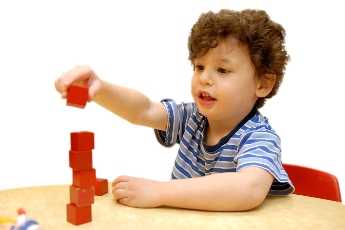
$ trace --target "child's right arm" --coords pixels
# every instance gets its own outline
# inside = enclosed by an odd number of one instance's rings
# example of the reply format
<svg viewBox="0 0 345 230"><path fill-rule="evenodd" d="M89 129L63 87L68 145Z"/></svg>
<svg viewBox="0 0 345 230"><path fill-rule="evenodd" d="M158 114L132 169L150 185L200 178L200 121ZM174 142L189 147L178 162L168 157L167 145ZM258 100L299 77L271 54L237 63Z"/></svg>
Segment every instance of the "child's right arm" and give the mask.
<svg viewBox="0 0 345 230"><path fill-rule="evenodd" d="M108 110L134 124L146 126L156 129L165 130L167 122L168 116L162 104L158 102L153 102L145 95L135 90L108 83L109 82L102 81L93 71L93 70L86 66L78 66L62 75L61 77L56 80L55 85L56 89L60 92L63 98L65 98L67 94L67 88L72 84L87 84L89 87L89 97L94 101Z"/></svg>

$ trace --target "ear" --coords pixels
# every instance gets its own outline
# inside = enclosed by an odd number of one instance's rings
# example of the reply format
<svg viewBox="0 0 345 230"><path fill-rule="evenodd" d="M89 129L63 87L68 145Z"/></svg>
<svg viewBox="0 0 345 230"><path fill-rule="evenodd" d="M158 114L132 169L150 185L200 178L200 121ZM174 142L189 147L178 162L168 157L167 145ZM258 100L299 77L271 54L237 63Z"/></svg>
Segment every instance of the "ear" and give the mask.
<svg viewBox="0 0 345 230"><path fill-rule="evenodd" d="M256 95L258 98L263 98L267 96L272 90L275 84L276 80L276 75L274 74L264 74L259 78L257 78L257 82Z"/></svg>

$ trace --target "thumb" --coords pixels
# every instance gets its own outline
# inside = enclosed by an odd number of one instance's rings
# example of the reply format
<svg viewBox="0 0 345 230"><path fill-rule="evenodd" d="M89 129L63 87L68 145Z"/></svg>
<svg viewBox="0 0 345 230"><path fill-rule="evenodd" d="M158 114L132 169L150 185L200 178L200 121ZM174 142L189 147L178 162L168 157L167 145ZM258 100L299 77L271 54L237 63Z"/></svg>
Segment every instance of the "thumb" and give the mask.
<svg viewBox="0 0 345 230"><path fill-rule="evenodd" d="M102 83L100 79L94 78L95 79L90 79L89 84L89 97L91 101L99 91L101 87Z"/></svg>

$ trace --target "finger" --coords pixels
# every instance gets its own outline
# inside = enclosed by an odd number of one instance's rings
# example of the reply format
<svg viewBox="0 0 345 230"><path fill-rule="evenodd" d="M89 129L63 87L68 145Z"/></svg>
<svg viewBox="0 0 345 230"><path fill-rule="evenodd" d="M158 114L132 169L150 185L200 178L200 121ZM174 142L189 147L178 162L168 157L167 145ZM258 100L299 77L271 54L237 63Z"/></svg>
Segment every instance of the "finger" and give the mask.
<svg viewBox="0 0 345 230"><path fill-rule="evenodd" d="M87 83L87 80L92 76L93 72L91 68L87 66L77 66L65 74L62 79L65 84L69 85L72 83L77 81L79 83Z"/></svg>
<svg viewBox="0 0 345 230"><path fill-rule="evenodd" d="M128 182L121 182L117 183L111 188L116 189L126 189L127 191L128 187Z"/></svg>
<svg viewBox="0 0 345 230"><path fill-rule="evenodd" d="M117 201L121 204L128 206L129 206L130 200L127 196L126 198L122 198L118 200Z"/></svg>
<svg viewBox="0 0 345 230"><path fill-rule="evenodd" d="M128 182L130 178L129 176L121 176L117 177L112 183L112 186L115 186L117 183L122 182Z"/></svg>
<svg viewBox="0 0 345 230"><path fill-rule="evenodd" d="M113 189L112 192L113 195L115 200L118 200L123 198L128 197L128 192L124 189Z"/></svg>
<svg viewBox="0 0 345 230"><path fill-rule="evenodd" d="M84 82L88 80L92 75L93 72L92 71L89 67L85 66L79 66L65 73L59 78L56 80L55 85L56 89L61 93L66 93L68 87L74 82L78 84L85 85L85 83Z"/></svg>
<svg viewBox="0 0 345 230"><path fill-rule="evenodd" d="M69 73L70 72L67 72L63 74L55 81L55 87L57 91L61 93L65 93L68 86L66 82L66 78L68 77Z"/></svg>
<svg viewBox="0 0 345 230"><path fill-rule="evenodd" d="M63 93L64 89L63 85L61 81L61 77L59 78L55 81L55 84L54 84L57 91L61 93Z"/></svg>

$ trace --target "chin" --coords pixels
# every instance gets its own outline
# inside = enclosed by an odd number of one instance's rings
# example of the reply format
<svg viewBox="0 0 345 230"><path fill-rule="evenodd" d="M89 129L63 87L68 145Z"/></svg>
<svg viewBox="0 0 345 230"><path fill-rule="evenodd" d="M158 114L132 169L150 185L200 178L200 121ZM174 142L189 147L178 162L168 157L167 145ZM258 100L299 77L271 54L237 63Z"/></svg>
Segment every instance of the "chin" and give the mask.
<svg viewBox="0 0 345 230"><path fill-rule="evenodd" d="M206 110L204 109L196 103L196 105L200 114L208 118L211 114L209 110Z"/></svg>

